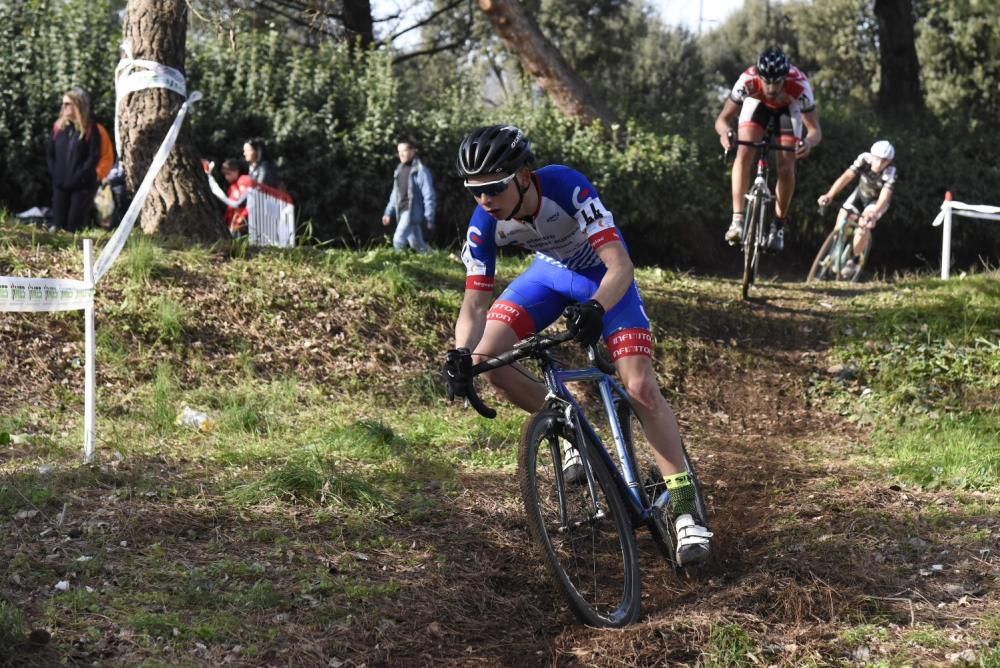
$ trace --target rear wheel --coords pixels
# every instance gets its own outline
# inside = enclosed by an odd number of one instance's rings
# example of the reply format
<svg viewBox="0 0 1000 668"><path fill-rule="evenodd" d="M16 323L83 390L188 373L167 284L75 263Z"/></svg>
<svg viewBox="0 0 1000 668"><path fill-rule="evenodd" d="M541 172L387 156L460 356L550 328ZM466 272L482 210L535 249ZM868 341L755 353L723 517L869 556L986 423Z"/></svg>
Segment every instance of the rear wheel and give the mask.
<svg viewBox="0 0 1000 668"><path fill-rule="evenodd" d="M618 400L618 419L621 427L627 454L632 462L640 483L638 492L643 508L651 508L667 489L661 473L653 458L652 450L640 421L634 410L627 401ZM661 551L674 567L678 567L676 560L676 534L671 515L659 507L652 511L646 524ZM708 511L699 480L686 450L682 444L684 465L695 489L695 511L702 526L708 527Z"/></svg>
<svg viewBox="0 0 1000 668"><path fill-rule="evenodd" d="M577 618L585 624L602 627L621 627L636 621L640 611L640 576L632 524L614 480L604 462L589 443L574 443L592 474L593 485L566 483L563 477L561 440L576 441L575 436L564 428L564 418L556 411L542 410L530 419L522 430L519 454L519 481L530 530L537 544L541 546L552 576Z"/></svg>

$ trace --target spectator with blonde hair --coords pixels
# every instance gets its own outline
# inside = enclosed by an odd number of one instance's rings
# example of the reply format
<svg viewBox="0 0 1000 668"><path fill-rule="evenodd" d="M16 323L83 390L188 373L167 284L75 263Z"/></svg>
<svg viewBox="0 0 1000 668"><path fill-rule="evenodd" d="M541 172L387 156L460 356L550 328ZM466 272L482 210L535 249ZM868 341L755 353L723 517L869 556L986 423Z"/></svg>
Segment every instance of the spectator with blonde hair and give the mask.
<svg viewBox="0 0 1000 668"><path fill-rule="evenodd" d="M52 205L52 224L50 231L61 229L73 232L83 229L90 215L98 185L96 167L101 155L101 140L91 115L89 95L82 88L73 88L62 95L60 113L53 127L51 138L47 147L47 160L53 188Z"/></svg>

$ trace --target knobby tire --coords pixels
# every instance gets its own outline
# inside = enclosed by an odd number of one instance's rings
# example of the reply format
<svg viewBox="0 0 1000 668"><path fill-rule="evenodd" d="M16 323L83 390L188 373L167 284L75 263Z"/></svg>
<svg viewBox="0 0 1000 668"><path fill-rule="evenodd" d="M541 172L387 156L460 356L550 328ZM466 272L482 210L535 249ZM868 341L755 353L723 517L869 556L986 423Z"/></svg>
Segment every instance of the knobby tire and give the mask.
<svg viewBox="0 0 1000 668"><path fill-rule="evenodd" d="M759 241L760 231L757 227L763 224L761 215L762 203L759 198L755 197L750 202L747 214L745 218L745 225L743 237L744 267L741 292L743 300L747 300L750 286L755 282L760 250Z"/></svg>
<svg viewBox="0 0 1000 668"><path fill-rule="evenodd" d="M522 430L519 454L519 481L530 532L548 564L551 576L577 618L585 624L598 627L622 627L637 621L640 611L640 574L632 523L613 477L593 445L574 443L586 464L592 469L598 506L603 513L603 517L595 517L591 510L592 500L588 483L566 483L563 479L561 438L574 442L577 438L564 428L564 418L556 411L544 409L527 421Z"/></svg>
<svg viewBox="0 0 1000 668"><path fill-rule="evenodd" d="M808 283L818 280L822 281L827 279L833 262L831 260L831 266L824 266L824 261L828 255L837 235L837 231L835 228L827 237L816 256L805 281Z"/></svg>

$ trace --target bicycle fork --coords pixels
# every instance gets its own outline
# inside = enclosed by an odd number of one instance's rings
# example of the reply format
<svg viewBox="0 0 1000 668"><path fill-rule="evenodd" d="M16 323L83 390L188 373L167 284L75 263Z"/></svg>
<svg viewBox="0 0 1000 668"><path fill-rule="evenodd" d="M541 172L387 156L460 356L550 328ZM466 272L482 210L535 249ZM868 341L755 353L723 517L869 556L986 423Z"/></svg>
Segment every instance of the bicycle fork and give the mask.
<svg viewBox="0 0 1000 668"><path fill-rule="evenodd" d="M550 392L546 399L551 404L563 404L562 409L564 419L566 424L572 426L575 436L576 443L575 447L580 458L589 492L590 512L586 522L590 522L603 519L606 515L605 511L598 506L598 497L596 487L596 482L585 445L583 430L572 403ZM584 524L584 520L567 523L568 514L566 507L566 482L563 475L561 457L556 466L555 474L557 478L561 521L557 532L564 533ZM557 452L561 449L557 442L554 446Z"/></svg>

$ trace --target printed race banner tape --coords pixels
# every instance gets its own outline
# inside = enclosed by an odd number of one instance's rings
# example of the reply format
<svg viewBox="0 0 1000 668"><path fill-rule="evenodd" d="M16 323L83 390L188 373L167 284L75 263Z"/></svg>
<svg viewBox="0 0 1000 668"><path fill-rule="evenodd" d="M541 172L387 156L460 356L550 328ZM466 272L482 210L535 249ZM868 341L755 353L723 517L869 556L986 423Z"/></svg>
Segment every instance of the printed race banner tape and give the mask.
<svg viewBox="0 0 1000 668"><path fill-rule="evenodd" d="M94 289L82 281L69 279L25 278L21 277L0 277L0 312L46 312L80 310L85 309L93 303Z"/></svg>

